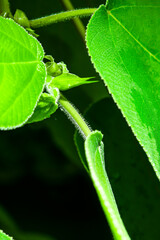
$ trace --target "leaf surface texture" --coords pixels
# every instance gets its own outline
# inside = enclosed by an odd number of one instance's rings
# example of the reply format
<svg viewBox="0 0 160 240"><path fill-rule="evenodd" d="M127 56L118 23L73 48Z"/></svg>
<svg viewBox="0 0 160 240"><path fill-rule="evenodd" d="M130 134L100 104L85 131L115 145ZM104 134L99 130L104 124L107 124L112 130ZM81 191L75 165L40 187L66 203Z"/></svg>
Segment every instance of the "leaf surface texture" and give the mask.
<svg viewBox="0 0 160 240"><path fill-rule="evenodd" d="M88 25L87 32L87 44L92 61L96 69L104 81L118 106L121 110L129 125L147 154L152 165L159 179L160 179L160 125L159 121L160 117L160 39L160 17L159 13L160 9L160 4L158 0L150 1L146 0L140 1L129 1L110 1L107 8L103 5L98 9L92 17Z"/></svg>
<svg viewBox="0 0 160 240"><path fill-rule="evenodd" d="M0 92L1 96L0 101L0 129L11 129L20 126L25 123L30 116L31 116L43 89L44 84L46 75L46 71L44 63L42 61L44 56L44 52L42 47L40 43L35 38L30 35L21 27L12 20L0 17Z"/></svg>

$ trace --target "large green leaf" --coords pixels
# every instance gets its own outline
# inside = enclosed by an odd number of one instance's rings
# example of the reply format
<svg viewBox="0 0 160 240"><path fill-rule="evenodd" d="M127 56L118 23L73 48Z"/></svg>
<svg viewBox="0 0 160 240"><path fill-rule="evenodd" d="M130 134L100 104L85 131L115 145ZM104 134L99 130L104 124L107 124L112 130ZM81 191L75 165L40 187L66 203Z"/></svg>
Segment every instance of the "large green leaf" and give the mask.
<svg viewBox="0 0 160 240"><path fill-rule="evenodd" d="M87 31L87 43L90 55L96 69L100 74L118 106L121 110L131 128L146 152L155 171L159 179L160 179L160 99L160 55L159 51L160 47L160 13L160 4L159 0L146 0L140 1L132 0L119 1L109 1L108 10L102 5L95 13L90 20Z"/></svg>
<svg viewBox="0 0 160 240"><path fill-rule="evenodd" d="M14 238L10 237L0 230L0 240L14 240L12 239Z"/></svg>
<svg viewBox="0 0 160 240"><path fill-rule="evenodd" d="M12 20L0 17L0 96L0 129L11 129L23 125L32 114L34 109L43 89L46 73L45 65L42 61L44 54L43 48L37 40L26 32L26 31Z"/></svg>

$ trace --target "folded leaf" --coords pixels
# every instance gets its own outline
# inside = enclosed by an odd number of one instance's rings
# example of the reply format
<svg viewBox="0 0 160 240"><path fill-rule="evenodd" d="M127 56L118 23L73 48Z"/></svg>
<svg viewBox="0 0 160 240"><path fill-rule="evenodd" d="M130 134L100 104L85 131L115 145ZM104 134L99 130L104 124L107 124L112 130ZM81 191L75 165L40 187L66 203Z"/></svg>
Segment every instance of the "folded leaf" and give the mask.
<svg viewBox="0 0 160 240"><path fill-rule="evenodd" d="M89 169L91 177L97 193L99 197L102 207L107 218L114 237L114 239L119 240L129 240L130 238L127 233L120 216L117 207L108 178L107 174L106 174L104 158L104 149L102 139L103 135L98 131L94 131L86 138L85 145L85 151Z"/></svg>
<svg viewBox="0 0 160 240"><path fill-rule="evenodd" d="M45 57L44 58L48 60L50 60L44 65L46 65L48 77L50 76L55 77L61 75L63 73L67 73L69 72L65 63L63 62L56 63L54 60L54 58L50 55L45 55ZM46 84L49 80L50 82L50 78L46 78Z"/></svg>
<svg viewBox="0 0 160 240"><path fill-rule="evenodd" d="M52 89L56 87L57 88L62 91L63 91L79 86L84 84L88 84L93 83L98 81L89 81L92 77L85 78L81 78L73 74L69 73L64 73L56 77L47 76L49 77L47 78L51 80L50 81L47 87L50 92L50 89ZM47 82L49 81L48 79Z"/></svg>
<svg viewBox="0 0 160 240"><path fill-rule="evenodd" d="M41 121L45 119L50 117L57 109L58 108L58 104L57 104L59 96L59 92L58 89L53 89L53 95L47 94L49 93L44 93L42 94L34 112L31 118L29 119L27 123L31 123Z"/></svg>
<svg viewBox="0 0 160 240"><path fill-rule="evenodd" d="M45 65L42 61L44 56L44 52L42 47L40 43L35 38L30 35L20 26L11 19L5 19L0 16L0 97L0 129L12 129L20 126L25 123L32 114L43 89L45 81L46 74L46 70Z"/></svg>
<svg viewBox="0 0 160 240"><path fill-rule="evenodd" d="M95 12L90 21L87 30L87 44L92 61L96 69L100 74L118 106L122 112L137 138L147 154L152 165L159 179L160 179L160 93L160 13L160 0L148 0L138 1L134 0L114 1L110 0L106 9L103 5Z"/></svg>
<svg viewBox="0 0 160 240"><path fill-rule="evenodd" d="M142 240L160 239L159 222L160 210L159 206L160 192L159 183L149 162L147 161L147 157L140 145L133 135L130 128L127 124L121 113L111 98L106 98L92 105L85 115L85 119L89 122L94 129L101 129L104 135L103 139L105 156L106 169L120 212L122 218L129 233L132 240L144 239ZM85 161L83 141L79 134L76 134L76 146L78 145L79 151L84 163ZM109 235L107 239L112 239ZM138 211L138 215L134 213Z"/></svg>

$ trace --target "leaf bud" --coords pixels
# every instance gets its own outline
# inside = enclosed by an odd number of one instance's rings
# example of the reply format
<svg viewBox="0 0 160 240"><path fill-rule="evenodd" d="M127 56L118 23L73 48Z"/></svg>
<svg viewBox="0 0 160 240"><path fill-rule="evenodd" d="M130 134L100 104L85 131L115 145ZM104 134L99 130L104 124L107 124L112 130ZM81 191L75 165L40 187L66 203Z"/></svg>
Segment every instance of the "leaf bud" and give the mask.
<svg viewBox="0 0 160 240"><path fill-rule="evenodd" d="M14 15L14 19L17 23L26 28L30 28L30 23L25 13L21 10L17 9Z"/></svg>

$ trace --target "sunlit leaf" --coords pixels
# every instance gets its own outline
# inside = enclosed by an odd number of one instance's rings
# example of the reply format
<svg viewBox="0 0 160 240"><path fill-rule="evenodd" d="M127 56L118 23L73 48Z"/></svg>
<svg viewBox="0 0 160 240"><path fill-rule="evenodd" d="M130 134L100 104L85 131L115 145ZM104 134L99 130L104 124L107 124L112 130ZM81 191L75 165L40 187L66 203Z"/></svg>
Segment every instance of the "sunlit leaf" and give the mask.
<svg viewBox="0 0 160 240"><path fill-rule="evenodd" d="M44 52L42 47L40 43L35 38L30 35L21 27L12 20L0 17L0 97L0 129L10 129L18 127L25 123L32 114L43 89L45 81L46 71L44 63L42 61L44 56Z"/></svg>
<svg viewBox="0 0 160 240"><path fill-rule="evenodd" d="M0 230L0 240L14 240L12 239L14 238L10 237Z"/></svg>
<svg viewBox="0 0 160 240"><path fill-rule="evenodd" d="M100 74L118 106L121 110L131 128L146 152L153 167L160 180L160 93L160 13L160 2L157 0L151 0L135 1L127 0L123 1L111 0L106 8L102 5L95 13L90 20L87 31L87 44L92 61L96 69Z"/></svg>

